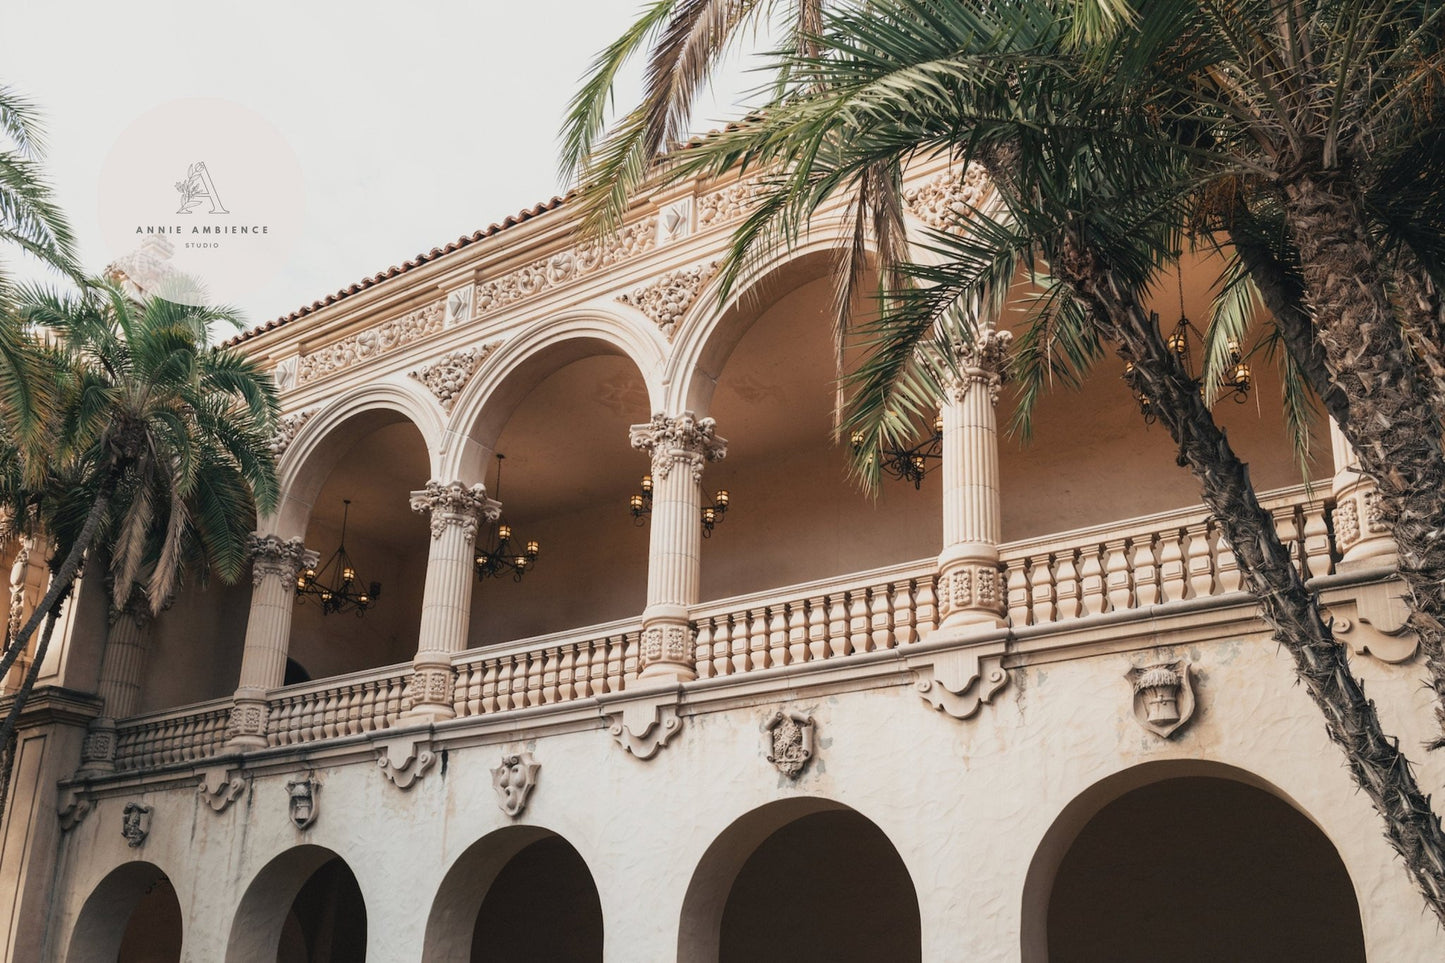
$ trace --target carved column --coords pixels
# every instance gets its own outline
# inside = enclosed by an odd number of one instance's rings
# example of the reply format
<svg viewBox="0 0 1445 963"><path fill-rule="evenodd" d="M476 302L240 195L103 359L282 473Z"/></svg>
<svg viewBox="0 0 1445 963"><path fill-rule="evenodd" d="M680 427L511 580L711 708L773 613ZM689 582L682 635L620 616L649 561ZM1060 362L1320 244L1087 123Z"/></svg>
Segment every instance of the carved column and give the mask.
<svg viewBox="0 0 1445 963"><path fill-rule="evenodd" d="M1012 334L987 329L980 331L972 345L955 345L956 375L946 375L943 410L943 549L938 559L941 631L977 624L1001 625L1005 606L1004 592L999 580L999 544L1001 537L998 446L995 408Z"/></svg>
<svg viewBox="0 0 1445 963"><path fill-rule="evenodd" d="M1377 486L1361 471L1357 456L1337 426L1331 420L1330 427L1335 469L1330 492L1336 504L1333 514L1333 525L1337 545L1342 554L1341 567L1346 568L1369 559L1377 560L1378 564L1395 555L1396 549L1392 535L1379 517Z"/></svg>
<svg viewBox="0 0 1445 963"><path fill-rule="evenodd" d="M300 570L318 563L317 552L306 550L300 537L285 540L273 534L253 534L249 540L249 550L253 560L253 590L240 677L228 728L229 745L238 749L264 747L266 743L266 691L283 684L297 577Z"/></svg>
<svg viewBox="0 0 1445 963"><path fill-rule="evenodd" d="M411 685L412 706L407 715L410 722L431 721L453 717L452 697L454 673L452 655L465 649L469 626L473 575L473 548L480 523L498 519L502 505L487 497L483 484L468 486L458 480L447 484L433 480L423 490L411 492L410 504L413 511L430 514L430 541L418 644Z"/></svg>
<svg viewBox="0 0 1445 963"><path fill-rule="evenodd" d="M128 602L118 611L114 609L109 612L110 625L105 645L97 692L103 703L101 716L91 722L82 749L82 771L114 771L115 721L135 714L142 679L147 643L147 632L152 616L149 600L139 589L133 591Z"/></svg>
<svg viewBox="0 0 1445 963"><path fill-rule="evenodd" d="M632 448L649 452L652 458L653 494L649 556L647 606L643 616L641 678L689 680L696 677L689 609L697 601L700 589L701 481L705 463L726 457L726 440L716 436L713 418L697 418L691 411L672 418L658 412L649 423L631 426L630 437Z"/></svg>

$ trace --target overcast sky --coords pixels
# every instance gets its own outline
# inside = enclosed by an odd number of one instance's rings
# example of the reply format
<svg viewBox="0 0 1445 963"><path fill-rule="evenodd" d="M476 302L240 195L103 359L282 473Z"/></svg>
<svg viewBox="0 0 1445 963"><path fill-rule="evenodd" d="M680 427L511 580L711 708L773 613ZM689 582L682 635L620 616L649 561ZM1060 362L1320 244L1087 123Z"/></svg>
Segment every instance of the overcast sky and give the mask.
<svg viewBox="0 0 1445 963"><path fill-rule="evenodd" d="M238 300L250 322L258 324L559 193L557 134L566 105L594 53L620 33L641 8L641 0L446 0L405 4L332 0L261 0L232 4L139 0L120 3L9 0L0 16L0 83L16 88L42 108L50 139L46 167L80 240L85 267L96 272L113 256L101 238L96 204L102 163L124 130L146 113L177 98L220 97L252 109L272 124L294 151L304 176L305 219L300 240L273 281ZM701 130L730 113L744 82L735 70L727 92L703 105ZM624 99L636 96L634 80L619 92Z"/></svg>

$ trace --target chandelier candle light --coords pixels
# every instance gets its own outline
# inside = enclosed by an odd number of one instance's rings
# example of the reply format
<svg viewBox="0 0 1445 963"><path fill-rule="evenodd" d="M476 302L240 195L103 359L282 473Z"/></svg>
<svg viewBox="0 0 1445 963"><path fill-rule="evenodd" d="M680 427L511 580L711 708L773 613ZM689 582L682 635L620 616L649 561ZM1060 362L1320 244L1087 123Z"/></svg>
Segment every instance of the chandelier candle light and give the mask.
<svg viewBox="0 0 1445 963"><path fill-rule="evenodd" d="M716 524L721 523L729 508L731 495L727 489L719 489L700 510L700 515L704 538L710 538ZM652 510L653 488L653 479L651 474L645 474L641 479L639 492L631 495L629 499L630 512L637 526L644 525ZM704 490L703 497L708 497Z"/></svg>
<svg viewBox="0 0 1445 963"><path fill-rule="evenodd" d="M302 603L310 596L320 600L323 615L353 611L359 618L374 604L381 592L381 583L374 581L367 583L358 578L356 569L345 547L345 538L349 515L350 499L343 499L343 521L338 548L319 570L309 566L297 575L295 594Z"/></svg>
<svg viewBox="0 0 1445 963"><path fill-rule="evenodd" d="M928 472L937 467L941 461L943 446L943 415L937 415L933 423L933 435L908 449L885 446L880 449L881 460L880 470L891 477L913 483L916 490L921 488L921 483ZM862 431L853 431L850 441L854 451L860 451L866 442Z"/></svg>
<svg viewBox="0 0 1445 963"><path fill-rule="evenodd" d="M515 581L519 581L531 568L540 554L539 541L514 539L510 524L501 523L492 529L485 545L479 546L475 554L474 563L478 580L510 574ZM494 493L497 500L501 500L501 472L504 455L499 453L495 456L498 464L496 484Z"/></svg>

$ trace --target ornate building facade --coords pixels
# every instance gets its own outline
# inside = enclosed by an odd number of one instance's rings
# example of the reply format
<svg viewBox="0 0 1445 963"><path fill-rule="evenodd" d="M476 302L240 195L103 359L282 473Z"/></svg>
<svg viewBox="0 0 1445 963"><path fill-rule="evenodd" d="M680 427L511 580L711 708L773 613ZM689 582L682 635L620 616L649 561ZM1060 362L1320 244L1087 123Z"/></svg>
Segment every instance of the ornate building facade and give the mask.
<svg viewBox="0 0 1445 963"><path fill-rule="evenodd" d="M23 718L0 850L4 958L21 961L911 960L1355 959L1436 960L1440 935L1240 581L1231 553L1161 431L1145 432L1115 370L1042 401L1030 445L1006 432L1015 404L1001 378L1014 317L992 318L945 387L936 439L904 460L922 470L869 499L852 487L832 431L831 280L841 218L821 217L790 252L758 266L719 304L717 264L753 190L748 180L680 186L642 202L606 242L578 243L568 204L557 200L371 278L236 340L275 373L285 412L276 442L284 500L257 528L250 583L185 585L162 614L110 609L102 584L82 583ZM1247 404L1219 410L1302 571L1320 591L1388 730L1415 747L1431 736L1428 695L1398 601L1391 546L1345 446L1318 424L1311 485L1300 485L1268 371ZM960 197L985 190L976 177L934 168L917 173L906 196L912 228L945 228ZM43 582L43 545L6 546L11 619L23 616ZM1202 317L1209 277L1205 267L1182 279L1188 307ZM1419 752L1424 784L1440 785L1442 764Z"/></svg>

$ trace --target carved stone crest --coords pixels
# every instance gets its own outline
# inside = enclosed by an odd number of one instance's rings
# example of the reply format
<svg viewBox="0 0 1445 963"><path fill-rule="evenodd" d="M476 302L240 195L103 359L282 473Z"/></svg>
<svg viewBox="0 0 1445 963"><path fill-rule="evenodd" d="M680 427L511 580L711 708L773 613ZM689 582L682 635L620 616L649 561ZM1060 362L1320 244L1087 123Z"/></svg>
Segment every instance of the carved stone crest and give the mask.
<svg viewBox="0 0 1445 963"><path fill-rule="evenodd" d="M498 796L499 807L509 816L516 817L525 809L529 795L535 786L540 766L529 751L516 754L504 755L499 766L491 769L493 786Z"/></svg>
<svg viewBox="0 0 1445 963"><path fill-rule="evenodd" d="M247 788L247 779L242 773L229 770L226 766L214 766L202 771L197 791L213 811L219 813L225 811Z"/></svg>
<svg viewBox="0 0 1445 963"><path fill-rule="evenodd" d="M288 799L289 818L298 829L305 830L314 822L318 814L317 792L320 784L313 774L307 773L288 780L286 784Z"/></svg>
<svg viewBox="0 0 1445 963"><path fill-rule="evenodd" d="M141 846L145 841L149 832L152 814L152 808L136 802L128 802L125 806L123 812L123 822L121 833L126 840L128 845L133 848Z"/></svg>
<svg viewBox="0 0 1445 963"><path fill-rule="evenodd" d="M1167 740L1192 718L1195 706L1190 662L1182 660L1130 668L1126 675L1133 689L1133 711L1137 720L1144 728Z"/></svg>
<svg viewBox="0 0 1445 963"><path fill-rule="evenodd" d="M766 759L786 776L796 780L814 755L815 747L815 722L811 716L799 712L778 710L763 727L768 735L769 751Z"/></svg>

